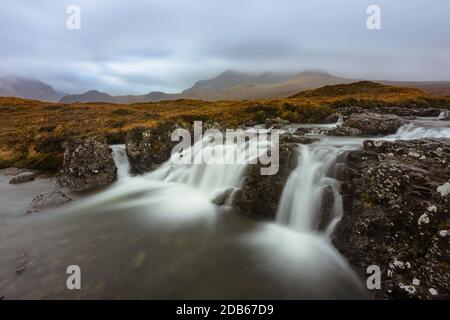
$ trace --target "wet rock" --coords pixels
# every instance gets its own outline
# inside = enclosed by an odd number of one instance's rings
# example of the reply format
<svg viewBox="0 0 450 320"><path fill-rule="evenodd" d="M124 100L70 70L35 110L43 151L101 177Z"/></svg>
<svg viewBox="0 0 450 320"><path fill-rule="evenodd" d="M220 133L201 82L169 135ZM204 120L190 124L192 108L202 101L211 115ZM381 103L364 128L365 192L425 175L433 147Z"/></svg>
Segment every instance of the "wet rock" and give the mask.
<svg viewBox="0 0 450 320"><path fill-rule="evenodd" d="M310 144L319 141L319 139L317 138L313 138L295 135L291 133L284 133L280 135L279 140L280 144L287 143L293 143L306 144Z"/></svg>
<svg viewBox="0 0 450 320"><path fill-rule="evenodd" d="M27 182L35 180L36 175L32 172L23 172L13 177L9 182L11 184L18 184Z"/></svg>
<svg viewBox="0 0 450 320"><path fill-rule="evenodd" d="M275 129L279 129L289 124L289 121L281 119L282 118L278 117L276 118L272 118L266 119L265 126L268 130L270 128Z"/></svg>
<svg viewBox="0 0 450 320"><path fill-rule="evenodd" d="M338 113L334 113L330 115L325 119L324 123L334 123L338 122L339 118L340 120L341 115Z"/></svg>
<svg viewBox="0 0 450 320"><path fill-rule="evenodd" d="M233 206L237 208L242 212L246 214L262 218L274 219L276 214L278 204L285 184L290 174L295 168L297 164L297 145L292 143L280 144L279 151L279 171L274 175L261 175L260 170L261 164L250 165L246 173L241 187L234 195L232 202Z"/></svg>
<svg viewBox="0 0 450 320"><path fill-rule="evenodd" d="M34 197L27 210L27 213L31 214L32 213L36 213L42 210L59 207L68 202L73 200L63 192L59 190L55 190L47 193L40 194Z"/></svg>
<svg viewBox="0 0 450 320"><path fill-rule="evenodd" d="M126 137L126 150L131 167L134 172L141 173L145 173L156 169L164 162L170 159L173 147L179 142L175 141L171 141L171 135L177 128L193 131L188 125L180 125L171 122L169 123L163 123L153 128L148 129L140 128L135 129ZM191 134L191 138L193 138L193 134Z"/></svg>
<svg viewBox="0 0 450 320"><path fill-rule="evenodd" d="M91 138L83 140L79 140L67 144L64 155L64 159L62 168L57 177L58 184L63 187L76 191L82 191L105 186L110 184L117 179L117 170L111 154L112 151L106 143L100 142Z"/></svg>
<svg viewBox="0 0 450 320"><path fill-rule="evenodd" d="M362 133L360 129L348 127L343 126L339 126L339 127L334 128L327 131L326 134L326 135L335 136L360 136Z"/></svg>
<svg viewBox="0 0 450 320"><path fill-rule="evenodd" d="M439 188L447 183L450 176L450 139L422 139L396 142L365 140L363 150L351 152L348 156L347 171L342 187L344 206L344 214L333 235L333 242L338 249L348 260L362 277L366 277L366 270L369 265L378 265L382 271L382 289L373 291L376 297L386 299L437 299L450 298L450 238L448 234L450 218L450 197L442 195Z"/></svg>
<svg viewBox="0 0 450 320"><path fill-rule="evenodd" d="M213 204L220 206L224 205L229 198L230 200L230 197L235 189L233 188L228 188L218 193L216 196L212 201Z"/></svg>
<svg viewBox="0 0 450 320"><path fill-rule="evenodd" d="M360 113L356 114L352 114L351 116L344 120L343 127L359 129L363 135L383 135L392 134L396 132L405 122L405 120L395 115L385 115L373 113Z"/></svg>
<svg viewBox="0 0 450 320"><path fill-rule="evenodd" d="M332 221L334 214L334 203L335 199L333 189L331 186L327 186L323 191L320 207L320 211L321 215L319 222L318 230L324 231L325 230L327 226L329 226L331 221Z"/></svg>

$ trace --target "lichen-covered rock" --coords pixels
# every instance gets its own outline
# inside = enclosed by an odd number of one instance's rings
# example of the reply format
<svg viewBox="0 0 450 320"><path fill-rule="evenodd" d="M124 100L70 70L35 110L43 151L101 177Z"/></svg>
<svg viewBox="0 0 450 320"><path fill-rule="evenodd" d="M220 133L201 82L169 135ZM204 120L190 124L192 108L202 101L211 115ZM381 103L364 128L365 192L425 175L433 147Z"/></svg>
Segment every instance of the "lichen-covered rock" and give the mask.
<svg viewBox="0 0 450 320"><path fill-rule="evenodd" d="M278 204L281 197L284 186L290 174L295 168L297 164L297 145L293 143L285 143L279 145L279 171L274 175L261 175L260 170L261 164L249 165L244 180L240 189L236 191L232 200L233 206L237 208L242 212L246 214L263 218L274 219L276 214Z"/></svg>
<svg viewBox="0 0 450 320"><path fill-rule="evenodd" d="M27 182L35 180L36 175L32 172L22 172L24 173L20 173L12 178L9 182L11 184L18 184Z"/></svg>
<svg viewBox="0 0 450 320"><path fill-rule="evenodd" d="M348 156L348 165L342 187L344 206L344 216L336 228L333 238L334 244L362 277L367 277L366 270L369 265L378 265L382 272L381 290L373 290L377 298L408 298L419 299L450 298L450 235L450 195L442 191L450 178L450 139L422 139L420 140L388 142L365 140L363 150L351 152Z"/></svg>
<svg viewBox="0 0 450 320"><path fill-rule="evenodd" d="M392 134L396 132L404 123L405 125L405 120L398 116L394 115L390 115L371 113L356 113L358 114L353 114L344 120L343 127L352 128L358 129L364 135L383 135Z"/></svg>
<svg viewBox="0 0 450 320"><path fill-rule="evenodd" d="M78 140L67 144L64 154L64 159L62 168L57 177L58 184L63 187L76 191L82 191L105 186L114 182L117 178L117 169L111 154L112 151L107 144L92 138L82 140Z"/></svg>
<svg viewBox="0 0 450 320"><path fill-rule="evenodd" d="M45 209L55 208L61 206L66 203L73 200L63 192L59 190L55 190L47 193L40 194L34 197L32 201L27 209L27 213L32 214L30 213L35 213Z"/></svg>
<svg viewBox="0 0 450 320"><path fill-rule="evenodd" d="M189 125L181 126L173 122L166 122L152 128L136 128L126 137L126 150L131 168L134 172L141 173L145 173L154 170L165 161L169 160L174 146L179 142L175 141L171 141L171 136L174 131L179 128L186 129L192 131L191 127ZM193 135L190 136L193 140Z"/></svg>

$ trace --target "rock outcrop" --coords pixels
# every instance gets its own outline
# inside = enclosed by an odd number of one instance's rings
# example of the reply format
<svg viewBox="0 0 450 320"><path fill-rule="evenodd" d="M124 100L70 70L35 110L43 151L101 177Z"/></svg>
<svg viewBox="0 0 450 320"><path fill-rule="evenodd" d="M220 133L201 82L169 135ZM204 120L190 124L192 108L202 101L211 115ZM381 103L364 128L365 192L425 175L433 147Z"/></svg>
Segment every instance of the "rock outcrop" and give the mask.
<svg viewBox="0 0 450 320"><path fill-rule="evenodd" d="M387 115L372 113L357 113L353 114L344 120L343 127L358 129L363 135L383 135L392 134L396 132L405 122L405 120L398 116L394 115Z"/></svg>
<svg viewBox="0 0 450 320"><path fill-rule="evenodd" d="M180 126L175 123L169 122L171 123L163 123L158 126L151 128L137 128L128 134L126 141L126 150L132 170L137 173L145 173L156 169L162 163L170 159L173 147L179 142L170 140L173 131L179 128L191 131L188 125L184 126ZM190 138L194 138L192 134Z"/></svg>
<svg viewBox="0 0 450 320"><path fill-rule="evenodd" d="M406 298L421 299L450 299L450 139L422 139L420 140L390 142L365 140L363 150L351 152L348 156L348 164L342 189L344 197L344 214L333 235L333 242L338 249L349 261L360 275L366 279L367 266L378 265L382 272L381 290L373 290L376 297L386 299Z"/></svg>
<svg viewBox="0 0 450 320"><path fill-rule="evenodd" d="M63 187L76 191L83 191L108 185L117 180L117 169L111 154L112 151L107 144L92 138L82 140L78 140L67 144L64 154L63 166L57 177L58 184Z"/></svg>
<svg viewBox="0 0 450 320"><path fill-rule="evenodd" d="M281 197L284 186L290 174L297 167L297 145L294 143L282 143L279 147L279 171L274 175L260 175L261 164L257 164L249 166L241 187L234 195L232 202L234 207L238 208L242 212L246 214L262 218L274 219L276 214L278 204Z"/></svg>

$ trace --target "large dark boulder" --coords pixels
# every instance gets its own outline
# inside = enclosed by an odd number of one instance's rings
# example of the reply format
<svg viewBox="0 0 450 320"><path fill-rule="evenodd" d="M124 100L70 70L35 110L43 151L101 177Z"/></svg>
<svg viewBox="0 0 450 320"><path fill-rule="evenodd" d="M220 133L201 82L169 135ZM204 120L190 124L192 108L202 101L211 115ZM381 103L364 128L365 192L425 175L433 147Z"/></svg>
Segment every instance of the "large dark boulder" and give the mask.
<svg viewBox="0 0 450 320"><path fill-rule="evenodd" d="M277 211L277 207L282 194L283 189L290 174L297 167L297 145L294 143L284 143L279 145L279 171L274 175L261 175L260 170L262 166L259 164L249 165L248 169L245 175L241 188L234 194L233 201L233 206L237 208L243 213L254 216L263 218L274 219Z"/></svg>
<svg viewBox="0 0 450 320"><path fill-rule="evenodd" d="M378 265L382 272L381 290L373 290L376 297L386 299L404 298L423 299L450 299L450 139L422 139L418 140L389 142L366 140L363 149L351 152L348 157L347 171L343 176L344 182L342 186L344 206L344 214L333 235L333 242L338 249L349 261L362 277L367 277L366 270L369 265Z"/></svg>
<svg viewBox="0 0 450 320"><path fill-rule="evenodd" d="M394 115L389 115L373 113L357 113L351 115L344 120L343 127L358 129L364 135L383 135L392 134L396 132L405 122L405 120L398 116Z"/></svg>
<svg viewBox="0 0 450 320"><path fill-rule="evenodd" d="M58 184L63 187L76 191L82 191L108 185L117 180L117 169L111 154L112 151L107 144L92 138L82 140L78 140L74 142L67 143L64 154L63 166L57 177Z"/></svg>
<svg viewBox="0 0 450 320"><path fill-rule="evenodd" d="M173 147L179 142L170 140L172 133L177 129L187 129L191 134L191 139L193 139L192 126L188 124L180 125L174 122L166 122L152 128L137 128L133 130L127 135L126 142L126 150L130 164L132 170L137 173L145 173L154 170L161 164L170 159Z"/></svg>

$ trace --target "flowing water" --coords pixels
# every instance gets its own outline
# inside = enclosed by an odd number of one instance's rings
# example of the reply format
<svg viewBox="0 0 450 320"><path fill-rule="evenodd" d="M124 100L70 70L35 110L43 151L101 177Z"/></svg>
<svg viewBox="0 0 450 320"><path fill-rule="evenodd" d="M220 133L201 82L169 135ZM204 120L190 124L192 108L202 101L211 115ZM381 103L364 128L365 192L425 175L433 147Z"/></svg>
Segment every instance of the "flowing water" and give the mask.
<svg viewBox="0 0 450 320"><path fill-rule="evenodd" d="M335 178L340 164L340 158L349 150L360 148L363 138L319 136L320 140L309 145L299 145L299 160L297 168L292 172L284 189L275 222L261 222L241 215L229 206L216 206L211 201L223 190L239 188L247 165L239 164L178 165L172 159L153 172L145 175L131 176L124 146L112 146L119 179L115 184L103 191L86 197L63 209L53 210L33 216L10 218L0 234L0 293L7 298L208 298L277 298L368 298L364 285L332 245L328 237L342 214L342 200L339 181ZM403 127L388 139L409 139L425 137L450 137L449 122L432 120L421 120ZM82 271L82 291L67 291L65 269L72 264L79 265ZM231 144L213 147L220 157L224 148L249 159L258 155L257 151ZM331 209L325 225L319 227L324 220L323 193L331 195ZM26 260L26 269L19 275L15 272L18 255Z"/></svg>

